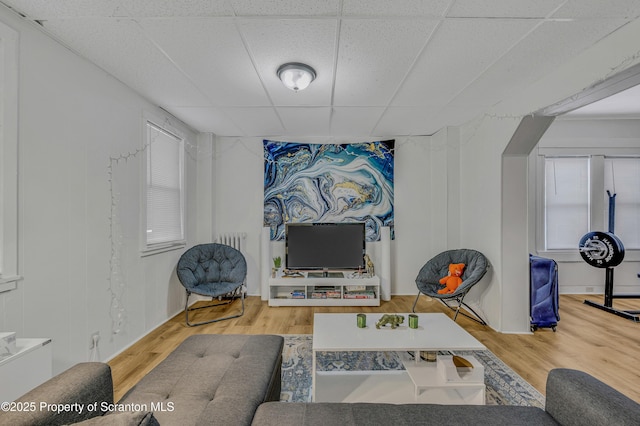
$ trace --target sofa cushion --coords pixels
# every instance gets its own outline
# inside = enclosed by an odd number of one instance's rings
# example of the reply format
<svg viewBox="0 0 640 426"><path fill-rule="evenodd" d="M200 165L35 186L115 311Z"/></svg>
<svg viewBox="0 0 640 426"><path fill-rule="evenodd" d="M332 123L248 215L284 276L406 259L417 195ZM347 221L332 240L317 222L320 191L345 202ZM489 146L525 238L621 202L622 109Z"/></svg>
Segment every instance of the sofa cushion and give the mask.
<svg viewBox="0 0 640 426"><path fill-rule="evenodd" d="M401 405L389 404L343 403L288 403L272 402L260 406L254 417L253 426L325 426L338 424L342 426L399 425L414 426L420 424L455 425L463 426L474 425L508 426L529 424L538 426L558 424L543 410L535 407L509 406L442 405L430 404L405 404Z"/></svg>
<svg viewBox="0 0 640 426"><path fill-rule="evenodd" d="M569 426L630 425L640 425L640 405L615 389L584 372L571 369L559 368L551 370L547 378L546 393L546 409L559 423Z"/></svg>
<svg viewBox="0 0 640 426"><path fill-rule="evenodd" d="M110 366L104 363L96 362L88 362L75 365L35 388L15 401L26 405L35 409L29 410L0 412L0 426L53 426L79 422L103 414L103 403L113 404L113 385ZM87 409L88 405L95 405L97 409L92 411Z"/></svg>
<svg viewBox="0 0 640 426"><path fill-rule="evenodd" d="M159 426L159 424L151 412L145 412L140 411L136 412L124 412L111 414L104 416L95 417L72 425L76 426Z"/></svg>
<svg viewBox="0 0 640 426"><path fill-rule="evenodd" d="M251 423L256 409L262 402L280 399L280 389L283 337L274 335L194 335L186 339L164 360L144 377L120 400L117 404L138 404L152 411L161 425L247 425Z"/></svg>

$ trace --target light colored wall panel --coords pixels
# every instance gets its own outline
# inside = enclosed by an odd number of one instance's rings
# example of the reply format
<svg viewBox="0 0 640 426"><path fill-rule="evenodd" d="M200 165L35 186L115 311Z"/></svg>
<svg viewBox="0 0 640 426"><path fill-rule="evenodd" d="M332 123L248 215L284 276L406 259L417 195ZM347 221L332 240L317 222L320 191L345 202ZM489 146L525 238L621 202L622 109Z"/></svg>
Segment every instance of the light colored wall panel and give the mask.
<svg viewBox="0 0 640 426"><path fill-rule="evenodd" d="M12 306L4 314L4 325L18 332L21 337L51 337L55 372L59 372L78 362L89 360L90 333L100 332L100 356L103 361L119 352L182 308L183 296L175 290L178 285L171 274L180 252L176 251L144 258L140 257L140 166L142 143L142 119L144 111L163 113L116 80L2 9L0 19L17 29L20 37L19 138L19 231L21 270L24 277L17 289L0 295L0 306ZM115 335L110 314L112 308L109 278L113 231L110 226L112 196L110 182L110 158L123 158L113 171L121 237L118 241L124 286L120 299L124 320L121 330ZM188 160L188 209L195 212L196 160ZM196 144L195 134L186 129L191 146ZM190 233L195 234L198 228L190 227Z"/></svg>

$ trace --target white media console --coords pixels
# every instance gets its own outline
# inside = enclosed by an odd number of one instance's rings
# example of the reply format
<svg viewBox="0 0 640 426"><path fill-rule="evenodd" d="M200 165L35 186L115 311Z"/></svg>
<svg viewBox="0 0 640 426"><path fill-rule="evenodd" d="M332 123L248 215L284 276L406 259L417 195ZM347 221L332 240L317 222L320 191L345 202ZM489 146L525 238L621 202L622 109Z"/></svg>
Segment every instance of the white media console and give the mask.
<svg viewBox="0 0 640 426"><path fill-rule="evenodd" d="M371 277L352 272L345 272L333 273L328 277L323 276L323 272L315 273L306 273L301 277L291 277L280 274L274 278L268 278L269 291L268 306L380 306L380 278L376 276Z"/></svg>
<svg viewBox="0 0 640 426"><path fill-rule="evenodd" d="M391 298L391 278L390 253L391 243L389 227L382 227L381 232L381 239L377 242L367 243L367 252L373 260L375 267L375 277L352 277L351 270L341 277L316 278L305 276L301 278L285 277L280 274L274 278L270 277L273 264L272 257L279 256L283 258L285 249L283 241L270 241L270 228L264 226L261 236L261 297L263 301L268 301L269 306L379 306L381 300L388 302ZM342 297L322 298L312 298L317 287L330 287L336 287L336 291L340 291ZM354 294L349 294L353 286L363 286L375 292L375 298L351 298ZM303 291L305 295L304 299L300 297Z"/></svg>

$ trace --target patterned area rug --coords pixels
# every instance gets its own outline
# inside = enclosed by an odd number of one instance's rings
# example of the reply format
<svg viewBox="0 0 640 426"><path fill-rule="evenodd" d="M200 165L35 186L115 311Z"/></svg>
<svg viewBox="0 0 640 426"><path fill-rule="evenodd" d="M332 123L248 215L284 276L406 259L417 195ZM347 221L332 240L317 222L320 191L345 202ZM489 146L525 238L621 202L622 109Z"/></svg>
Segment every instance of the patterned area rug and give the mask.
<svg viewBox="0 0 640 426"><path fill-rule="evenodd" d="M457 355L472 355L483 364L485 370L486 400L486 405L511 405L544 407L544 396L499 359L489 350L482 351L456 352ZM294 402L311 402L312 335L283 335L285 339L283 354L281 401ZM333 352L329 353L318 353L318 370L345 370L400 370L404 369L400 360L395 352Z"/></svg>

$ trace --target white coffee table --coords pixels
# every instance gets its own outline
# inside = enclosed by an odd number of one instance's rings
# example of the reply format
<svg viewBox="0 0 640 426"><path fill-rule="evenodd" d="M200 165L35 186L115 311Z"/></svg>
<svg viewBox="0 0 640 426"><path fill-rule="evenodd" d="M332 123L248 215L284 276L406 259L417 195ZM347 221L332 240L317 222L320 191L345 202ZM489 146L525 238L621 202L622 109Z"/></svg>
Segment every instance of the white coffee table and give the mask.
<svg viewBox="0 0 640 426"><path fill-rule="evenodd" d="M374 326L383 313L367 314L367 328L357 328L356 313L341 314L314 314L312 381L313 379L313 402L354 402L484 404L485 398L484 380L471 383L461 380L452 381L444 377L436 362L421 361L419 356L413 361L406 352L441 351L486 350L485 346L443 313L419 313L419 326L416 330L408 327L408 313L398 313L405 317L405 322L394 330L388 326L378 329ZM318 371L316 367L317 352L336 352L340 351L398 351L406 370L362 371Z"/></svg>

